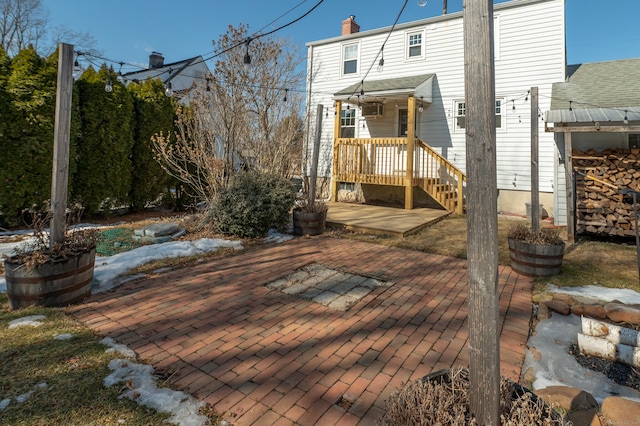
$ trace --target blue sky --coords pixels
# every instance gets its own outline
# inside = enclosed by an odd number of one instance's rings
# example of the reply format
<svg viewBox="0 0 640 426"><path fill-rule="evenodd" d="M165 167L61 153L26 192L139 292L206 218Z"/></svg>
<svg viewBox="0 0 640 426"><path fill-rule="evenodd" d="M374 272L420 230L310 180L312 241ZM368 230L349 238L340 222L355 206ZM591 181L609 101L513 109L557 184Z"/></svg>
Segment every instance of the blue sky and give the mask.
<svg viewBox="0 0 640 426"><path fill-rule="evenodd" d="M43 0L44 7L49 10L53 25L64 24L75 31L91 33L105 57L120 62L147 65L149 53L155 51L162 53L167 63L213 52L211 40L215 40L226 31L228 25L248 24L251 32L260 30L269 31L298 17L314 6L320 0L187 0L183 2L150 0L112 0L105 2L90 0ZM637 29L640 15L640 0L566 0L567 32L567 59L569 64L632 58L640 58L640 33ZM404 0L326 0L304 19L275 34L292 39L305 55L305 42L341 35L341 20L353 14L363 30L391 26L401 7ZM442 11L442 0L428 0L427 6L419 7L415 0L410 0L399 22L407 22L439 15ZM462 0L448 0L448 12L456 12L462 9ZM494 3L501 3L507 0L495 0ZM296 6L288 15L281 16Z"/></svg>

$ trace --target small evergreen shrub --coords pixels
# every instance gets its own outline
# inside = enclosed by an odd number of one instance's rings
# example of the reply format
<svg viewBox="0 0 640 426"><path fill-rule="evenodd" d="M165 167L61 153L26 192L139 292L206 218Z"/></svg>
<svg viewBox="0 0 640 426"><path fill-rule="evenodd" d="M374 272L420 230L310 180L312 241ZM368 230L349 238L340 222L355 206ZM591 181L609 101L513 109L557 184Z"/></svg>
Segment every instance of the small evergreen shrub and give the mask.
<svg viewBox="0 0 640 426"><path fill-rule="evenodd" d="M213 207L213 214L218 230L223 233L233 235L242 238L253 238L265 236L271 227L282 231L289 222L289 215L295 201L295 188L289 180L275 175L264 174L254 171L237 173L230 181L227 187L221 190Z"/></svg>

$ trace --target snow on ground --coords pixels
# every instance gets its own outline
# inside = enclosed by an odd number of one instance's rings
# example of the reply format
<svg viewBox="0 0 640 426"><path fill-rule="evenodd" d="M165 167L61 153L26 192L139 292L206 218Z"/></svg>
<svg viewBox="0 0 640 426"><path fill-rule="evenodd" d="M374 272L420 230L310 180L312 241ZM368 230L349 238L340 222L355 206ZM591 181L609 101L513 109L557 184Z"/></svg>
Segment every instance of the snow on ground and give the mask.
<svg viewBox="0 0 640 426"><path fill-rule="evenodd" d="M95 262L93 288L94 293L104 292L138 276L123 276L129 271L152 261L169 258L186 257L214 251L223 248L243 249L242 244L238 241L204 238L199 240L189 241L173 241L157 244L147 245L111 256L102 257L97 256ZM291 235L283 234L270 230L264 241L268 243L282 243L294 237ZM14 248L24 243L24 241L0 243L0 261L3 254L9 255ZM0 293L6 292L6 281L4 277L0 277ZM11 233L1 232L0 237L17 235L21 232ZM75 226L80 228L95 227L95 225L87 224Z"/></svg>
<svg viewBox="0 0 640 426"><path fill-rule="evenodd" d="M118 352L128 359L114 359L108 364L111 372L103 381L105 388L121 383L127 383L126 389L119 396L130 398L138 403L162 413L170 413L169 422L181 426L199 426L206 424L207 418L199 413L200 408L204 403L183 392L157 386L153 367L149 365L139 364L133 361L136 356L135 352L126 346L116 343L112 338L105 338L100 342L109 348L105 352ZM18 396L3 399L0 403L0 412L13 403L23 404L36 390L49 388L46 382L40 382L31 390ZM9 328L25 326L31 326L47 319L42 315L19 318L11 322ZM60 340L57 335L54 339Z"/></svg>
<svg viewBox="0 0 640 426"><path fill-rule="evenodd" d="M186 257L213 251L223 248L232 248L239 250L243 248L241 242L219 239L204 238L193 241L184 241L168 242L144 246L108 257L96 257L94 270L93 293L104 292L126 281L118 278L124 275L127 271L143 265L155 260L160 260L169 258Z"/></svg>
<svg viewBox="0 0 640 426"><path fill-rule="evenodd" d="M640 401L640 392L617 384L604 375L581 366L569 352L570 345L577 344L577 336L581 329L581 317L574 315L563 316L554 312L551 318L540 321L528 341L528 347L522 372L526 372L530 367L534 373L533 389L537 390L550 386L568 386L578 388L590 392L599 403L608 396L619 396ZM581 287L559 287L549 286L549 291L559 292L596 299L603 301L622 300L626 303L640 303L640 293L631 290L611 289L589 285Z"/></svg>

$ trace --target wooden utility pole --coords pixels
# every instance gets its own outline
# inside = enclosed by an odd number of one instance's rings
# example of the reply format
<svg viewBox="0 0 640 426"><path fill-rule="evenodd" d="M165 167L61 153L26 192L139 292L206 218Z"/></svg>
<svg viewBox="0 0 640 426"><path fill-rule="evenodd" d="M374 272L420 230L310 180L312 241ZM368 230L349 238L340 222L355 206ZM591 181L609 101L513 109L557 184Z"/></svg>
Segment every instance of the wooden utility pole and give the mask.
<svg viewBox="0 0 640 426"><path fill-rule="evenodd" d="M466 126L467 218L469 298L470 409L479 425L499 425L500 389L500 369L498 287L497 188L496 163L495 78L493 40L493 0L465 0L463 4L465 77Z"/></svg>
<svg viewBox="0 0 640 426"><path fill-rule="evenodd" d="M73 62L74 46L63 43L58 44L59 54L55 118L51 198L51 207L53 215L50 226L51 231L50 240L50 246L63 243L65 238L68 178L71 117L73 82Z"/></svg>
<svg viewBox="0 0 640 426"><path fill-rule="evenodd" d="M315 197L318 165L319 159L319 152L321 140L322 128L322 123L323 105L319 103L317 107L316 118L316 132L314 142L311 171L309 186L309 198L308 200L310 206L315 202Z"/></svg>
<svg viewBox="0 0 640 426"><path fill-rule="evenodd" d="M539 106L538 87L531 87L530 91L531 99L531 227L533 232L537 234L539 230L540 226L539 188L539 135L538 112Z"/></svg>

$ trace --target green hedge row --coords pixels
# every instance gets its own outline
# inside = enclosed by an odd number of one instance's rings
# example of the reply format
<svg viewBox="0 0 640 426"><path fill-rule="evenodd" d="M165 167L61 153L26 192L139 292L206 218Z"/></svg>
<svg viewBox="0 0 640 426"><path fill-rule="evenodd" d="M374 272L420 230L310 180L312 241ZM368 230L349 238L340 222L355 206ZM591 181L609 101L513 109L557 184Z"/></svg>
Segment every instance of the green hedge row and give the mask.
<svg viewBox="0 0 640 426"><path fill-rule="evenodd" d="M74 83L70 149L69 204L80 203L88 214L123 206L139 209L158 199L171 183L170 179L154 159L150 138L156 132L168 132L172 130L175 116L175 106L172 99L165 96L163 84L157 79L127 86L117 82L117 73L103 65L99 70L87 69ZM33 48L24 49L11 59L0 47L0 226L21 225L23 210L42 205L50 198L52 167L58 52L47 58L39 57ZM107 79L111 79L113 91L108 93L104 90Z"/></svg>

